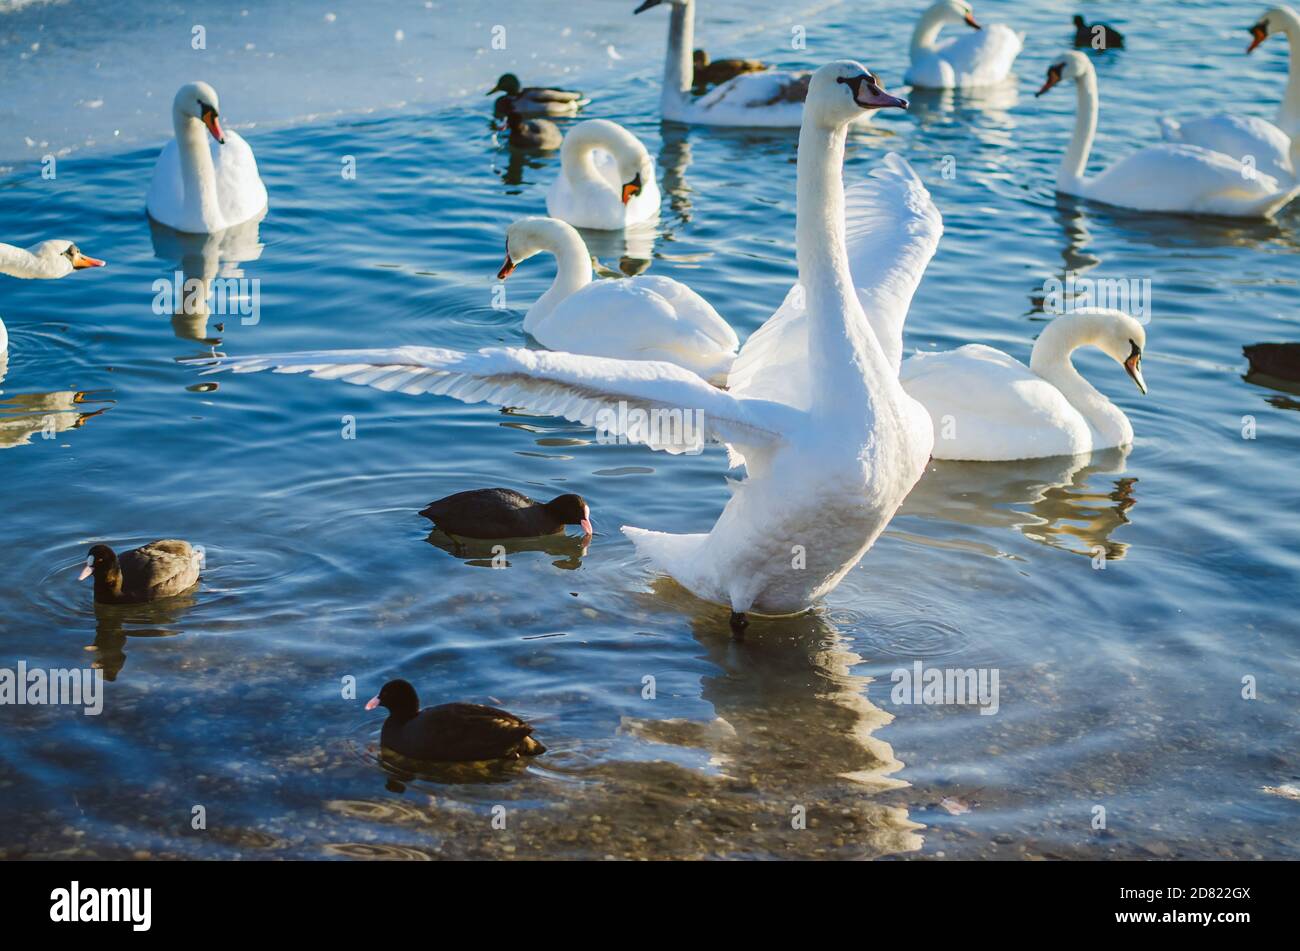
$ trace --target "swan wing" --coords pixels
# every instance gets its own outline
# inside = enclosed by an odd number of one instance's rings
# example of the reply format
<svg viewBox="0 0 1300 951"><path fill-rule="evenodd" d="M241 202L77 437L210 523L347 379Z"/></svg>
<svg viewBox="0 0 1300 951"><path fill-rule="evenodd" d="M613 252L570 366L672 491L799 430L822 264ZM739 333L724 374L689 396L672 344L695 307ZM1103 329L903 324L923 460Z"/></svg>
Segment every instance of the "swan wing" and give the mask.
<svg viewBox="0 0 1300 951"><path fill-rule="evenodd" d="M1164 141L1194 145L1241 160L1249 156L1258 170L1279 179L1294 178L1294 171L1290 157L1291 138L1274 124L1258 117L1233 114L1220 114L1182 121L1164 117L1158 120Z"/></svg>
<svg viewBox="0 0 1300 951"><path fill-rule="evenodd" d="M852 276L863 310L895 372L901 361L903 324L913 295L942 235L942 219L929 194L910 165L896 153L889 153L867 179L846 190L846 231ZM744 343L729 378L729 388L734 395L771 400L802 408L809 407L813 369L808 364L808 333L801 304L802 292L796 284L778 310Z"/></svg>
<svg viewBox="0 0 1300 951"><path fill-rule="evenodd" d="M671 116L705 124L741 127L797 127L801 124L803 103L806 98L811 73L778 70L742 74L716 86L706 93L683 104L678 115ZM864 113L862 119L868 119L872 113Z"/></svg>
<svg viewBox="0 0 1300 951"><path fill-rule="evenodd" d="M1015 60L1023 48L1023 34L1015 32L1003 24L993 24L981 30L966 32L936 45L932 52L933 60L919 58L910 72L908 81L918 85L931 85L945 87L976 87L997 84L1007 77Z"/></svg>
<svg viewBox="0 0 1300 951"><path fill-rule="evenodd" d="M231 227L259 216L268 207L268 195L260 176L252 149L245 140L234 131L226 131L224 146L210 139L219 201L226 228Z"/></svg>
<svg viewBox="0 0 1300 951"><path fill-rule="evenodd" d="M672 454L698 452L705 441L728 442L760 454L782 442L791 422L788 409L756 400L742 399L710 385L694 373L667 362L620 360L567 353L508 348L486 349L471 353L435 348L409 346L391 349L322 351L240 357L219 357L207 371L306 373L312 376L409 394L447 395L467 403L488 402L521 408L533 414L563 417Z"/></svg>

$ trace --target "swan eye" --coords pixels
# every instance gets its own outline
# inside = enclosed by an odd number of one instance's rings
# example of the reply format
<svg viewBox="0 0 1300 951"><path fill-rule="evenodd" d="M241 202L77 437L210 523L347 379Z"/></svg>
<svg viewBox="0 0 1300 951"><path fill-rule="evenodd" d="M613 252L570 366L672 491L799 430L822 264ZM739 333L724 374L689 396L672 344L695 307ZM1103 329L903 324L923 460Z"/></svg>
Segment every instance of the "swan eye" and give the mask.
<svg viewBox="0 0 1300 951"><path fill-rule="evenodd" d="M63 253L70 260L75 260L75 258L79 253L79 251L75 244L70 244Z"/></svg>

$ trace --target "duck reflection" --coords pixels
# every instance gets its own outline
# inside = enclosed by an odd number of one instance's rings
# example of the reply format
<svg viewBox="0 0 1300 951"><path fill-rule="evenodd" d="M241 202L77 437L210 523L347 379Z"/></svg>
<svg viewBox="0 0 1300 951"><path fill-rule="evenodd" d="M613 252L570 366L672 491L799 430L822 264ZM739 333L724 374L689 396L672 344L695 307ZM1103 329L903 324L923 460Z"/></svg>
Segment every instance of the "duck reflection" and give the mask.
<svg viewBox="0 0 1300 951"><path fill-rule="evenodd" d="M172 262L180 277L180 286L170 294L173 331L177 338L217 347L222 339L211 335L208 325L211 314L208 302L214 279L242 279L245 273L238 265L259 259L264 246L260 242L260 218L251 220L224 231L210 234L195 234L179 232L148 218L155 256ZM164 278L171 285L176 277L170 274ZM230 319L239 319L240 314L232 314ZM218 333L225 328L218 325Z"/></svg>
<svg viewBox="0 0 1300 951"><path fill-rule="evenodd" d="M436 528L426 538L426 542L473 566L489 568L510 567L509 556L529 552L541 552L558 558L552 563L555 567L573 571L581 566L581 559L587 555L589 539L585 536L572 536L561 533L536 537L509 539L474 539L450 535Z"/></svg>
<svg viewBox="0 0 1300 951"><path fill-rule="evenodd" d="M17 394L0 398L0 450L30 444L33 438L52 439L58 434L81 428L91 419L104 413L113 406L115 401L102 396L106 391L56 391L52 392ZM0 381L4 376L5 366L0 360Z"/></svg>
<svg viewBox="0 0 1300 951"><path fill-rule="evenodd" d="M1052 548L1091 557L1103 551L1108 561L1124 558L1129 546L1111 538L1113 531L1130 522L1129 511L1136 503L1136 478L1101 479L1105 475L1123 475L1130 447L1122 447L1069 457L1055 457L996 463L978 462L932 461L929 469L905 501L899 513L938 519L959 525L1015 529L1029 539Z"/></svg>
<svg viewBox="0 0 1300 951"><path fill-rule="evenodd" d="M183 632L176 627L185 613L199 602L195 593L187 593L166 600L132 605L118 605L95 603L96 629L94 642L85 649L95 654L90 667L103 670L106 680L114 681L126 662L126 644L128 638L155 638L176 636Z"/></svg>

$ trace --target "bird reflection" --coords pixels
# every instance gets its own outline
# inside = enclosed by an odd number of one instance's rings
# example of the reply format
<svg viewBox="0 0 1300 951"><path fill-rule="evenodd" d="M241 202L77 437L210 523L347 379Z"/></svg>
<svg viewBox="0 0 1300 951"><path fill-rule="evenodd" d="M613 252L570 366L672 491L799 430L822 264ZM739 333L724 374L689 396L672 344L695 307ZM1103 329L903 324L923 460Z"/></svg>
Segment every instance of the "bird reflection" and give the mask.
<svg viewBox="0 0 1300 951"><path fill-rule="evenodd" d="M1015 529L1029 539L1056 549L1092 557L1103 551L1108 561L1122 559L1130 546L1111 539L1112 532L1130 522L1129 511L1136 503L1136 478L1100 479L1101 475L1123 475L1130 447L1122 447L1069 457L1056 457L995 463L934 461L905 501L899 513L938 519L961 525Z"/></svg>
<svg viewBox="0 0 1300 951"><path fill-rule="evenodd" d="M508 539L473 539L450 535L436 528L426 537L425 541L472 566L491 568L510 567L509 556L529 552L541 552L558 558L552 564L560 569L573 570L581 567L581 559L587 555L589 539L585 536L572 536L562 533L537 537Z"/></svg>
<svg viewBox="0 0 1300 951"><path fill-rule="evenodd" d="M1284 210L1277 220L1215 217L1204 215L1177 215L1153 214L1057 194L1058 217L1068 221L1076 213L1081 219L1085 212L1112 233L1112 238L1145 243L1157 248L1174 250L1228 247L1255 247L1265 243L1300 250L1296 229L1286 225L1285 217L1295 213Z"/></svg>
<svg viewBox="0 0 1300 951"><path fill-rule="evenodd" d="M85 649L96 654L90 667L103 670L105 679L113 682L126 663L125 647L128 638L152 638L176 636L183 632L176 628L184 614L198 603L196 595L191 592L161 601L132 605L116 605L95 603L96 629L94 642Z"/></svg>
<svg viewBox="0 0 1300 951"><path fill-rule="evenodd" d="M671 210L681 224L689 223L692 219L691 189L684 178L691 161L691 146L689 140L689 127L675 123L663 123L661 129L661 147L657 161L662 172L661 189L668 197Z"/></svg>
<svg viewBox="0 0 1300 951"><path fill-rule="evenodd" d="M105 413L115 402L102 395L110 391L53 391L55 392L15 394L0 399L0 450L30 444L33 438L53 439L55 435L84 426L91 419ZM0 356L0 381L4 379L5 365Z"/></svg>
<svg viewBox="0 0 1300 951"><path fill-rule="evenodd" d="M967 90L912 88L908 93L908 115L914 119L922 129L954 119L961 119L977 113L999 124L1011 124L1010 111L1019 103L1019 90L1014 80L992 86ZM976 130L977 137L986 138Z"/></svg>
<svg viewBox="0 0 1300 951"><path fill-rule="evenodd" d="M215 346L220 345L220 338L211 336L208 325L211 316L208 301L212 281L217 278L230 279L242 278L244 273L239 264L259 259L263 249L260 239L260 219L251 220L224 231L210 234L194 234L180 232L148 218L155 255L163 260L172 261L181 278L180 307L170 306L173 330L177 338ZM190 288L191 280L198 281L197 288ZM165 279L174 282L175 276L168 274ZM219 324L218 333L225 328ZM231 315L234 320L241 315Z"/></svg>

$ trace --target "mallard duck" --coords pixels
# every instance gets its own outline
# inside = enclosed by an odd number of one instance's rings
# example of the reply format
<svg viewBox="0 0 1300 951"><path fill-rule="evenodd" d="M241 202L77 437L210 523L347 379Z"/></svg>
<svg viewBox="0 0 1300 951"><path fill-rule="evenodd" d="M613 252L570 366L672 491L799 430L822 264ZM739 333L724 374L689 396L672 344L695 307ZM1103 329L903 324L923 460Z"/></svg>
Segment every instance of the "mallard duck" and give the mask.
<svg viewBox="0 0 1300 951"><path fill-rule="evenodd" d="M490 488L464 491L432 502L420 513L449 535L480 539L537 537L562 532L565 525L580 525L587 536L593 534L589 507L580 495L565 494L543 503L508 488Z"/></svg>
<svg viewBox="0 0 1300 951"><path fill-rule="evenodd" d="M512 147L520 149L546 151L558 149L562 145L563 137L561 131L555 123L543 118L526 119L515 112L507 112L506 123L509 131L508 142Z"/></svg>
<svg viewBox="0 0 1300 951"><path fill-rule="evenodd" d="M505 118L511 111L525 116L540 115L574 115L581 106L589 102L580 92L546 87L522 87L519 79L511 72L500 76L496 84L487 94L504 93L495 103L494 114L499 118Z"/></svg>
<svg viewBox="0 0 1300 951"><path fill-rule="evenodd" d="M737 76L769 69L768 65L758 60L739 58L726 58L712 61L704 49L695 49L693 53L693 86L702 91L713 85L723 83Z"/></svg>
<svg viewBox="0 0 1300 951"><path fill-rule="evenodd" d="M100 544L91 548L78 581L94 575L94 600L101 603L129 604L146 602L181 594L195 585L199 579L201 557L187 541L164 538L118 555L109 546Z"/></svg>
<svg viewBox="0 0 1300 951"><path fill-rule="evenodd" d="M1106 24L1096 23L1089 26L1081 15L1074 15L1073 20L1076 31L1074 42L1075 48L1088 48L1093 46L1098 29L1102 30L1103 45L1097 48L1104 49L1110 49L1123 48L1124 43L1123 35Z"/></svg>
<svg viewBox="0 0 1300 951"><path fill-rule="evenodd" d="M364 707L368 711L382 705L390 712L381 730L381 746L406 757L427 762L466 762L534 756L546 752L546 747L530 736L534 728L519 717L498 708L472 703L448 703L420 710L418 696L413 686L405 680L396 679L388 682Z"/></svg>

